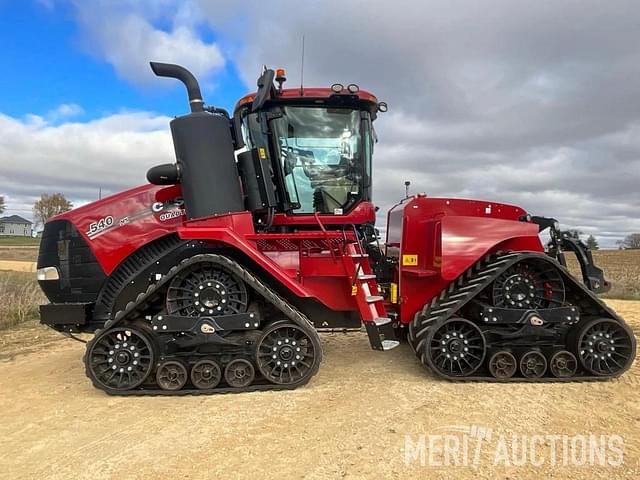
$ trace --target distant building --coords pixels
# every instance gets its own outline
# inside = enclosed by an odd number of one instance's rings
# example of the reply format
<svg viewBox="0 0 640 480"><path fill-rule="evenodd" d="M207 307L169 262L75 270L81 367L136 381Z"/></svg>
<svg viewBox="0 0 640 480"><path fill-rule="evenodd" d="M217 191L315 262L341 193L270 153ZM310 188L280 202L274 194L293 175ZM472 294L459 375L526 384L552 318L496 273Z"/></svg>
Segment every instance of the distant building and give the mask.
<svg viewBox="0 0 640 480"><path fill-rule="evenodd" d="M11 216L0 217L0 236L17 236L32 237L32 222L17 215L11 215Z"/></svg>

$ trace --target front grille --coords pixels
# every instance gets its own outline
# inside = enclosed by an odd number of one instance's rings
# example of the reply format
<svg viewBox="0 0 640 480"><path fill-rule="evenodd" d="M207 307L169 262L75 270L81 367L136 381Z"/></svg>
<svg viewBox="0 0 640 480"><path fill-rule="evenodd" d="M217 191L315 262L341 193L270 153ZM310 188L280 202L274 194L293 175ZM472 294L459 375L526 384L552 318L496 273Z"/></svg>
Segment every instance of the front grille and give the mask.
<svg viewBox="0 0 640 480"><path fill-rule="evenodd" d="M46 224L43 232L38 259L38 268L53 266L57 267L60 274L60 280L39 281L40 286L51 303L76 302L94 302L105 280L105 275L88 245L73 224L65 220L57 220Z"/></svg>

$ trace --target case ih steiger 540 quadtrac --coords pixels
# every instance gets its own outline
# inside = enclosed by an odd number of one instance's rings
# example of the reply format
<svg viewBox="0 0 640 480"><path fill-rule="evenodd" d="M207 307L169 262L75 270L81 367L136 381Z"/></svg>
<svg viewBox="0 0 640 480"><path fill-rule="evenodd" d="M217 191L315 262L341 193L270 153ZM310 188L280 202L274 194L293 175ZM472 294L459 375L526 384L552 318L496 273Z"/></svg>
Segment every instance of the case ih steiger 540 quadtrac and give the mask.
<svg viewBox="0 0 640 480"><path fill-rule="evenodd" d="M531 216L520 207L492 202L416 195L405 199L388 211L386 242L378 244L372 195L373 122L386 105L353 84L344 87L283 89L284 72L265 69L258 81L258 91L239 100L232 116L222 109L204 106L197 80L185 69L176 65L151 63L155 75L180 79L187 88L191 112L170 122L177 162L151 168L146 176L150 183L59 215L45 225L38 262L38 279L51 304L41 306L41 322L61 332L95 332L83 356L87 375L96 387L112 394L203 393L296 388L317 373L323 355L317 329L354 329L364 324L372 348L385 352L406 339L422 364L445 379L520 381L605 379L618 376L630 367L635 355L635 338L627 324L595 295L609 287L584 244L560 230L555 219ZM583 277L576 280L566 269L564 251L576 253ZM551 240L545 249L538 234L548 228Z"/></svg>

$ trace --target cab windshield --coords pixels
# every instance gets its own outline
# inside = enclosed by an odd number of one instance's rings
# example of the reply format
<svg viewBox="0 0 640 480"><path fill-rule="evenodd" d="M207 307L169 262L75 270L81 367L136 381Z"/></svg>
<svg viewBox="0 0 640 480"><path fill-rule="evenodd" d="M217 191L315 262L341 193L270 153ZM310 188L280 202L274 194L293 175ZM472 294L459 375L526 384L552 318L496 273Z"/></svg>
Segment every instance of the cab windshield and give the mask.
<svg viewBox="0 0 640 480"><path fill-rule="evenodd" d="M341 214L351 208L359 201L366 198L370 168L372 139L368 128L362 127L370 125L368 112L346 108L309 107L305 106L285 106L276 108L269 123L278 160L282 170L286 190L294 213L320 213Z"/></svg>

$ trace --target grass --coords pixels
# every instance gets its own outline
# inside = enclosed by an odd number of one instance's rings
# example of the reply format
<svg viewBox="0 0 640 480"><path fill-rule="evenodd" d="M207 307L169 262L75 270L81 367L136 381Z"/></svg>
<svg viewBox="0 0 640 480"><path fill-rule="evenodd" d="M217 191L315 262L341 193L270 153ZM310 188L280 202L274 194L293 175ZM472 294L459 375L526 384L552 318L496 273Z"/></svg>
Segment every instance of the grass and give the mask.
<svg viewBox="0 0 640 480"><path fill-rule="evenodd" d="M0 247L5 246L39 246L40 242L40 238L25 237L19 236L0 236Z"/></svg>
<svg viewBox="0 0 640 480"><path fill-rule="evenodd" d="M33 274L29 273L12 272L0 271L0 330L6 329L28 321L38 319L38 306L46 301Z"/></svg>

